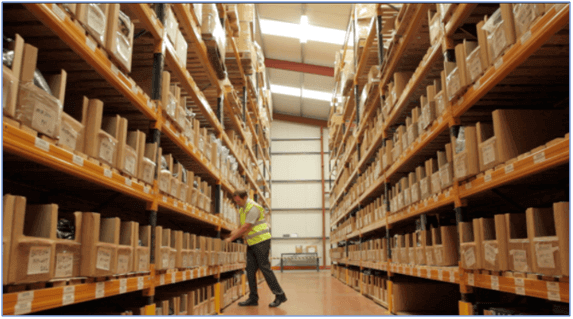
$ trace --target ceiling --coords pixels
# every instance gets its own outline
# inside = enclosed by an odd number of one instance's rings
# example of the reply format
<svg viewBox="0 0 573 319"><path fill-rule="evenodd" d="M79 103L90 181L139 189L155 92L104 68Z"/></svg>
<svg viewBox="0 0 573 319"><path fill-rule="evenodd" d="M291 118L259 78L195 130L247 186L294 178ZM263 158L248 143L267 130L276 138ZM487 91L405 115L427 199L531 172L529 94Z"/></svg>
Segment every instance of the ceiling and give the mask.
<svg viewBox="0 0 573 319"><path fill-rule="evenodd" d="M257 39L263 50L266 61L273 102L273 112L278 113L318 119L327 120L330 109L330 101L307 97L306 91L303 98L303 90L310 90L332 94L335 82L333 76L327 76L318 74L333 74L333 70L336 52L342 49L346 30L349 22L352 4L256 4L256 11L258 16L261 33L257 35ZM336 44L315 41L311 35L305 44L298 38L270 34L265 28L265 20L285 22L300 25L302 15L307 15L309 26L327 28L339 30L336 36L341 36L340 43ZM277 93L276 85L291 88L297 88L302 93L297 96ZM312 66L319 66L320 72L316 72Z"/></svg>

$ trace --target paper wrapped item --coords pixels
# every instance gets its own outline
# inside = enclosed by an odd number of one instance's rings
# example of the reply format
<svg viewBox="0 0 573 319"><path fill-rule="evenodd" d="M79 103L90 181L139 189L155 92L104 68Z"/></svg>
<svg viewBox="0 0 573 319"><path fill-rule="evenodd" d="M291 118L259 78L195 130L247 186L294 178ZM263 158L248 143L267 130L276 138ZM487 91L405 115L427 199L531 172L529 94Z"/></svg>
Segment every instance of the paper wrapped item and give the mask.
<svg viewBox="0 0 573 319"><path fill-rule="evenodd" d="M59 139L59 129L63 107L59 100L36 86L30 82L20 84L19 91L18 100L16 108L15 117L23 124L30 127L39 132L55 139Z"/></svg>
<svg viewBox="0 0 573 319"><path fill-rule="evenodd" d="M84 126L79 122L64 112L62 112L61 124L60 131L60 137L57 144L66 146L72 150L83 152Z"/></svg>

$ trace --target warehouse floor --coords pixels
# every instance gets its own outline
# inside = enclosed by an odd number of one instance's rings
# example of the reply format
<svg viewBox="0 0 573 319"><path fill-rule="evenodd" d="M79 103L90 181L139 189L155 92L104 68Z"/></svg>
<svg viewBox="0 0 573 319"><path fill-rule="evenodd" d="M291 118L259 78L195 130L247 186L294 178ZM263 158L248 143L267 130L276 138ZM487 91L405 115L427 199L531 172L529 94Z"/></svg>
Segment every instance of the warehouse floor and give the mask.
<svg viewBox="0 0 573 319"><path fill-rule="evenodd" d="M293 271L285 272L275 271L278 280L287 296L288 301L277 308L271 308L267 305L274 300L274 296L269 289L265 281L259 285L258 291L259 297L259 305L255 307L239 307L237 301L223 310L223 315L388 315L386 309L360 294L350 287L345 285L331 275L330 270L318 272L314 271ZM246 296L238 301L247 300Z"/></svg>

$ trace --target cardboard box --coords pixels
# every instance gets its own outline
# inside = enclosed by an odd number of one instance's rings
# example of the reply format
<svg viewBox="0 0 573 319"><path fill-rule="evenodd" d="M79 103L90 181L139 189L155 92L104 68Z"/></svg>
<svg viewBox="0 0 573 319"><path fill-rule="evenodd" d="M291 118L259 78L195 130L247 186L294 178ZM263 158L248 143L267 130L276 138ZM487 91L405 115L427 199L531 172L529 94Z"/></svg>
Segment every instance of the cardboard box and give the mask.
<svg viewBox="0 0 573 319"><path fill-rule="evenodd" d="M161 226L156 226L155 235L155 252L154 250L155 258L155 264L156 270L165 270L170 268L170 257L171 251L170 247L171 239L171 233L170 229L165 229Z"/></svg>
<svg viewBox="0 0 573 319"><path fill-rule="evenodd" d="M139 272L146 272L150 270L150 258L151 236L151 226L142 226L138 225L138 228L136 232L136 237L134 243L134 260L133 258L134 271ZM141 241L141 245L139 244Z"/></svg>
<svg viewBox="0 0 573 319"><path fill-rule="evenodd" d="M460 255L461 267L465 269L482 269L482 250L480 249L481 241L481 236L480 225L477 219L475 219L471 222L463 222L459 223Z"/></svg>
<svg viewBox="0 0 573 319"><path fill-rule="evenodd" d="M456 181L460 181L479 173L478 146L475 126L460 126L458 136L451 135L452 145L454 153L454 172Z"/></svg>
<svg viewBox="0 0 573 319"><path fill-rule="evenodd" d="M431 228L432 236L433 249L435 260L435 264L439 266L453 266L458 264L458 244L457 237L456 226L441 226L440 228Z"/></svg>
<svg viewBox="0 0 573 319"><path fill-rule="evenodd" d="M84 151L84 125L66 113L62 111L61 118L61 124L59 129L60 135L57 145L58 145L71 151L77 151L83 153Z"/></svg>
<svg viewBox="0 0 573 319"><path fill-rule="evenodd" d="M110 4L104 3L81 3L76 5L76 19L85 27L87 32L103 47L105 47L107 34L108 20L110 8Z"/></svg>
<svg viewBox="0 0 573 319"><path fill-rule="evenodd" d="M532 257L530 249L530 242L527 234L526 215L524 214L505 214L505 221L508 246L508 269L511 271L523 272L524 273L532 271Z"/></svg>
<svg viewBox="0 0 573 319"><path fill-rule="evenodd" d="M445 147L445 152L438 151L438 166L440 167L439 171L440 177L440 184L442 189L446 189L448 187L452 186L454 177L453 170L453 153L450 142Z"/></svg>
<svg viewBox="0 0 573 319"><path fill-rule="evenodd" d="M569 271L568 262L569 258L568 249L569 202L561 202L553 204L553 209L549 208L530 208L526 211L528 235L531 244L530 249L533 260L533 271L544 275L553 276L568 275Z"/></svg>
<svg viewBox="0 0 573 319"><path fill-rule="evenodd" d="M117 266L117 256L120 233L120 218L100 218L100 213L82 213L81 255L81 276L90 277L95 277L110 276L116 274Z"/></svg>
<svg viewBox="0 0 573 319"><path fill-rule="evenodd" d="M493 13L484 24L482 28L486 31L489 51L489 60L493 62L510 46L516 41L515 34L515 28L512 9L512 4L500 4L500 8Z"/></svg>
<svg viewBox="0 0 573 319"><path fill-rule="evenodd" d="M480 237L482 241L480 246L482 259L482 265L484 269L498 271L504 271L508 269L507 260L508 256L507 243L507 235L505 221L505 216L496 214L494 218L481 218L477 220L480 225Z"/></svg>
<svg viewBox="0 0 573 319"><path fill-rule="evenodd" d="M105 42L105 47L111 54L112 58L117 65L128 73L131 73L131 68L133 45L134 31L135 27L129 16L120 10L120 4L116 3L110 3L108 6L107 32Z"/></svg>
<svg viewBox="0 0 573 319"><path fill-rule="evenodd" d="M129 221L131 222L121 222L120 227L119 241L117 251L117 263L116 274L126 274L134 271L134 252L136 243L136 239L139 226L140 225L136 222Z"/></svg>

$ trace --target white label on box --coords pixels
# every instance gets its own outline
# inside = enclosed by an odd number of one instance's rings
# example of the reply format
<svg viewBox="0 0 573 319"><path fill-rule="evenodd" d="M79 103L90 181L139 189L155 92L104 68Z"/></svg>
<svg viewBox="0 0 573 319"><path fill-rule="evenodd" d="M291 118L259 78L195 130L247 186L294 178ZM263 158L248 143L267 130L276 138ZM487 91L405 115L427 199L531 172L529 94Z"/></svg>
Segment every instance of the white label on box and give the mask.
<svg viewBox="0 0 573 319"><path fill-rule="evenodd" d="M75 155L73 155L73 163L77 164L79 166L83 167L84 165L84 159L82 157Z"/></svg>
<svg viewBox="0 0 573 319"><path fill-rule="evenodd" d="M497 257L498 251L497 247L494 246L488 243L486 243L484 244L485 256L485 260L489 262L490 264L495 265L495 264Z"/></svg>
<svg viewBox="0 0 573 319"><path fill-rule="evenodd" d="M164 202L167 202L167 197L166 196L162 196L164 197L162 198Z"/></svg>
<svg viewBox="0 0 573 319"><path fill-rule="evenodd" d="M104 176L109 177L107 178L112 178L112 171L109 169L104 169Z"/></svg>
<svg viewBox="0 0 573 319"><path fill-rule="evenodd" d="M75 286L68 286L63 289L63 293L62 304L63 305L73 304L75 300Z"/></svg>
<svg viewBox="0 0 573 319"><path fill-rule="evenodd" d="M546 286L548 291L559 291L559 284L556 282L546 282Z"/></svg>
<svg viewBox="0 0 573 319"><path fill-rule="evenodd" d="M526 272L529 271L527 263L527 254L525 250L519 250L515 249L517 250L511 250L510 249L509 254L513 256L513 263L515 270L522 272Z"/></svg>
<svg viewBox="0 0 573 319"><path fill-rule="evenodd" d="M534 155L533 158L534 163L537 164L542 162L546 160L545 156L545 152L543 151Z"/></svg>
<svg viewBox="0 0 573 319"><path fill-rule="evenodd" d="M50 263L51 247L32 247L30 248L28 264L27 275L31 275L49 273L50 269Z"/></svg>
<svg viewBox="0 0 573 319"><path fill-rule="evenodd" d="M19 302L15 305L14 310L14 315L19 315L23 314L30 313L32 308L32 300L28 300L28 301Z"/></svg>
<svg viewBox="0 0 573 319"><path fill-rule="evenodd" d="M54 135L56 128L56 124L58 119L58 115L56 111L48 107L39 101L37 99L34 103L34 108L32 118L32 128L36 129L38 132L43 133L50 136Z"/></svg>
<svg viewBox="0 0 573 319"><path fill-rule="evenodd" d="M495 155L495 151L494 144L489 144L483 148L482 151L482 156L483 164L486 165L487 165L495 161L496 160Z"/></svg>
<svg viewBox="0 0 573 319"><path fill-rule="evenodd" d="M494 66L496 70L500 68L502 66L503 62L503 58L500 57L494 64Z"/></svg>
<svg viewBox="0 0 573 319"><path fill-rule="evenodd" d="M165 285L165 274L161 274L160 277L160 285Z"/></svg>
<svg viewBox="0 0 573 319"><path fill-rule="evenodd" d="M489 182L493 179L492 178L491 174L487 174L485 175L484 176L484 182Z"/></svg>
<svg viewBox="0 0 573 319"><path fill-rule="evenodd" d="M62 21L64 21L66 16L66 15L62 9L56 4L52 4L52 10L55 15Z"/></svg>
<svg viewBox="0 0 573 319"><path fill-rule="evenodd" d="M553 247L551 243L546 244L542 243L535 243L535 247L537 262L538 267L545 268L555 268L554 252L558 250L559 247Z"/></svg>
<svg viewBox="0 0 573 319"><path fill-rule="evenodd" d="M36 137L35 140L35 146L40 149L45 150L43 151L49 152L50 144L50 143L38 137Z"/></svg>
<svg viewBox="0 0 573 319"><path fill-rule="evenodd" d="M132 186L132 180L130 178L126 177L125 178L125 184L130 187Z"/></svg>
<svg viewBox="0 0 573 319"><path fill-rule="evenodd" d="M113 157L115 149L115 146L112 141L106 138L105 138L101 140L99 152L99 158L103 160L110 164L113 164Z"/></svg>
<svg viewBox="0 0 573 319"><path fill-rule="evenodd" d="M515 293L518 295L525 295L525 288L523 287L515 287Z"/></svg>
<svg viewBox="0 0 573 319"><path fill-rule="evenodd" d="M138 277L137 288L137 290L142 290L144 287L144 277Z"/></svg>
<svg viewBox="0 0 573 319"><path fill-rule="evenodd" d="M17 296L17 301L18 303L22 303L26 301L33 301L34 299L34 291L28 291L20 293Z"/></svg>
<svg viewBox="0 0 573 319"><path fill-rule="evenodd" d="M56 257L55 274L55 278L71 277L73 273L73 253L58 253Z"/></svg>
<svg viewBox="0 0 573 319"><path fill-rule="evenodd" d="M561 300L559 292L553 291L548 291L548 299L554 301L561 301Z"/></svg>
<svg viewBox="0 0 573 319"><path fill-rule="evenodd" d="M474 265L476 261L474 247L469 247L464 253L464 259L467 267Z"/></svg>
<svg viewBox="0 0 573 319"><path fill-rule="evenodd" d="M125 168L126 171L133 175L135 175L136 162L136 158L135 157L130 155L126 155L124 164Z"/></svg>
<svg viewBox="0 0 573 319"><path fill-rule="evenodd" d="M138 266L139 264L139 271L144 271L148 270L149 255L147 254L140 253L139 257L139 261Z"/></svg>
<svg viewBox="0 0 573 319"><path fill-rule="evenodd" d="M122 255L118 255L117 272L117 274L124 274L128 272L128 268L130 256L125 254L120 254Z"/></svg>
<svg viewBox="0 0 573 319"><path fill-rule="evenodd" d="M147 166L144 167L143 176L143 180L151 184L154 178L154 172L153 167L145 165Z"/></svg>
<svg viewBox="0 0 573 319"><path fill-rule="evenodd" d="M473 286L475 285L475 278L473 273L468 273L468 285Z"/></svg>
<svg viewBox="0 0 573 319"><path fill-rule="evenodd" d="M109 271L110 269L111 259L112 253L111 249L101 248L99 248L97 252L96 270L97 269L105 270Z"/></svg>
<svg viewBox="0 0 573 319"><path fill-rule="evenodd" d="M528 41L531 37L532 34L530 30L528 31L522 35L520 39L521 43L522 44L523 44Z"/></svg>
<svg viewBox="0 0 573 319"><path fill-rule="evenodd" d="M150 190L151 189L147 186L144 186L144 193L149 194Z"/></svg>
<svg viewBox="0 0 573 319"><path fill-rule="evenodd" d="M122 294L127 292L127 278L122 278L124 279L120 279L120 282L119 293Z"/></svg>
<svg viewBox="0 0 573 319"><path fill-rule="evenodd" d="M505 166L505 174L508 174L514 171L514 166L513 164L509 164Z"/></svg>
<svg viewBox="0 0 573 319"><path fill-rule="evenodd" d="M494 290L499 290L499 277L497 276L491 276L491 288Z"/></svg>
<svg viewBox="0 0 573 319"><path fill-rule="evenodd" d="M455 274L453 270L450 270L450 282L455 282Z"/></svg>
<svg viewBox="0 0 573 319"><path fill-rule="evenodd" d="M163 266L160 268L168 268L169 266L169 254L166 252L165 251L162 255L162 262L161 266Z"/></svg>
<svg viewBox="0 0 573 319"><path fill-rule="evenodd" d="M440 281L443 280L443 271L442 269L438 269L438 278Z"/></svg>
<svg viewBox="0 0 573 319"><path fill-rule="evenodd" d="M105 295L105 283L103 282L98 282L100 283L96 283L95 296L95 298L103 298Z"/></svg>
<svg viewBox="0 0 573 319"><path fill-rule="evenodd" d="M176 281L176 272L172 272L174 273L171 273L171 283L175 283Z"/></svg>
<svg viewBox="0 0 573 319"><path fill-rule="evenodd" d="M514 285L518 287L523 287L525 286L525 282L523 278L515 278L514 276Z"/></svg>
<svg viewBox="0 0 573 319"><path fill-rule="evenodd" d="M186 281L187 279L187 271L183 271L182 274L182 281Z"/></svg>
<svg viewBox="0 0 573 319"><path fill-rule="evenodd" d="M95 52L95 51L97 47L97 43L89 37L86 36L86 44L90 50Z"/></svg>

